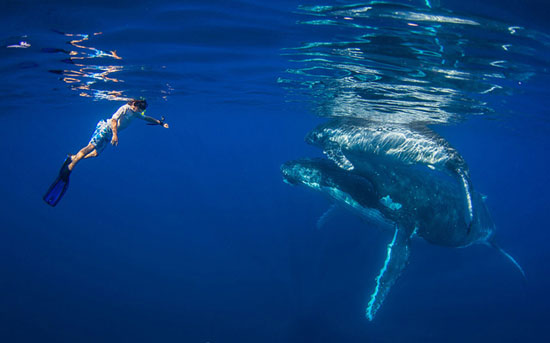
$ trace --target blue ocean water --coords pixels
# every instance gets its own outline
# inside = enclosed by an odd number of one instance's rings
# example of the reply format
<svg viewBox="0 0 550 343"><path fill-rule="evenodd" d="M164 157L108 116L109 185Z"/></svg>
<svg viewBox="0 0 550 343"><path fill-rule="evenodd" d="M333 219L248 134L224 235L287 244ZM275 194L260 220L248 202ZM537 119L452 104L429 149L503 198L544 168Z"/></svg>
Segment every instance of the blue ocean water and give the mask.
<svg viewBox="0 0 550 343"><path fill-rule="evenodd" d="M0 342L550 342L546 323L550 317L547 215L550 211L548 164L550 38L546 3L542 1L308 1L51 1L4 1L1 16L0 84L2 165L0 187L2 214L0 221ZM359 117L383 121L426 121L466 158L475 188L484 195L496 225L499 244L521 264L527 276L525 281L515 267L494 249L483 245L452 249L414 241L409 264L372 322L365 319L365 309L392 234L370 227L346 210L336 210L319 229L315 224L331 204L319 194L283 183L279 167L289 159L323 156L320 150L303 142L305 134L330 117ZM69 190L57 207L51 208L41 200L66 156L86 145L98 120L110 117L130 97L147 97L151 117L166 116L168 130L135 122L120 135L119 147L108 147L99 158L83 161L72 174Z"/></svg>

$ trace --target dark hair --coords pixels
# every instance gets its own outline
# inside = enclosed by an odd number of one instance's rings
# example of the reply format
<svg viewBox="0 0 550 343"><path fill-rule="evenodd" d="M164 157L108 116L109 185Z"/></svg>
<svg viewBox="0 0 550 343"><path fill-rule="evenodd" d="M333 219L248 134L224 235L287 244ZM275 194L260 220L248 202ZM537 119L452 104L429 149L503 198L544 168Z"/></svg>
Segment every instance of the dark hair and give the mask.
<svg viewBox="0 0 550 343"><path fill-rule="evenodd" d="M138 107L139 109L144 110L146 109L148 105L146 100L144 99L132 99L127 102L128 105L134 105Z"/></svg>

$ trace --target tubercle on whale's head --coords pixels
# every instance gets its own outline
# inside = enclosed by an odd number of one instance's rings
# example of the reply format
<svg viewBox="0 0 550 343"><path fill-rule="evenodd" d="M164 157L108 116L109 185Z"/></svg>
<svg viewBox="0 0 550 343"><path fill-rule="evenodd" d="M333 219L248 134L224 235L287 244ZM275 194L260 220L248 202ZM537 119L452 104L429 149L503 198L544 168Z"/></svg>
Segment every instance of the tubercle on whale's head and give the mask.
<svg viewBox="0 0 550 343"><path fill-rule="evenodd" d="M293 185L297 185L302 184L315 189L319 188L322 177L320 171L314 168L308 167L304 162L296 161L290 161L281 165L281 172L283 175L283 181L288 184Z"/></svg>
<svg viewBox="0 0 550 343"><path fill-rule="evenodd" d="M321 142L323 138L323 132L316 129L311 131L306 135L305 139L305 142L311 145L321 145Z"/></svg>
<svg viewBox="0 0 550 343"><path fill-rule="evenodd" d="M299 184L300 183L297 172L296 173L295 163L291 161L290 161L281 165L280 169L283 176L283 181L288 184L293 185Z"/></svg>
<svg viewBox="0 0 550 343"><path fill-rule="evenodd" d="M292 186L299 184L298 180L286 169L283 169L281 166L281 171L283 175L283 182L284 182L290 185L294 185Z"/></svg>

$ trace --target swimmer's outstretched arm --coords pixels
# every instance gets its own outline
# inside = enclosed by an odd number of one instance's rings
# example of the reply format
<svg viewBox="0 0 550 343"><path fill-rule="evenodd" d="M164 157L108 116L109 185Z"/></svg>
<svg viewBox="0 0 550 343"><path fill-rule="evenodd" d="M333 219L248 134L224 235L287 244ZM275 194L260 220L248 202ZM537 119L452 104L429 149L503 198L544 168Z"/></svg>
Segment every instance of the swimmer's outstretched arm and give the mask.
<svg viewBox="0 0 550 343"><path fill-rule="evenodd" d="M169 128L169 125L166 123L164 123L164 118L161 119L163 120L159 120L152 117L147 116L143 114L142 113L141 118L144 120L154 125L160 125L164 127L165 128Z"/></svg>

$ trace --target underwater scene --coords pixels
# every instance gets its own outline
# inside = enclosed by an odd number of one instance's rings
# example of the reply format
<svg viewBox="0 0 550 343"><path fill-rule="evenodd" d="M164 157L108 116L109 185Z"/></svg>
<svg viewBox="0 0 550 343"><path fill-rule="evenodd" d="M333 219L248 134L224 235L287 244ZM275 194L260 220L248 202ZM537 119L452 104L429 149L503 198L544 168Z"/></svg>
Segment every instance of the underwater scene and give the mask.
<svg viewBox="0 0 550 343"><path fill-rule="evenodd" d="M549 342L550 286L548 213L550 130L550 5L541 0L470 1L420 0L364 1L331 0L231 1L164 0L26 1L2 1L0 49L0 144L3 154L0 182L0 342L272 342L276 343L339 342Z"/></svg>

